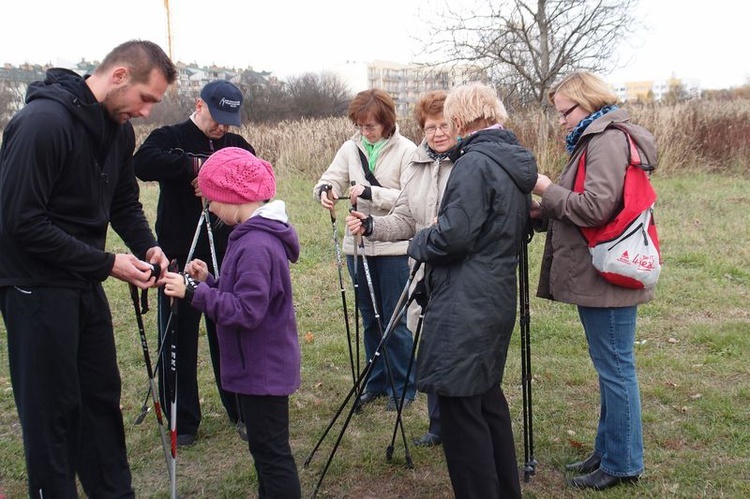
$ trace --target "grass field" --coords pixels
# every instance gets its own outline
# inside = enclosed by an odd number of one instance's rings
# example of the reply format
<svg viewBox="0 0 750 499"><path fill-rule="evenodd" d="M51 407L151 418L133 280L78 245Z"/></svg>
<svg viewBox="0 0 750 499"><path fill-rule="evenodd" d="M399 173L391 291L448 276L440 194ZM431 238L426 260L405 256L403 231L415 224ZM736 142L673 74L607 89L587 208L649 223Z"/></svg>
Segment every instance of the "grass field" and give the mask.
<svg viewBox="0 0 750 499"><path fill-rule="evenodd" d="M750 180L739 177L685 174L653 179L660 195L656 212L665 261L656 300L640 308L636 347L643 406L646 471L640 484L597 493L581 493L565 486L564 464L591 452L598 411L597 383L574 307L532 298L531 311L535 474L523 487L525 498L597 496L612 498L640 497L729 498L750 497L750 369L746 358L750 349L750 236ZM427 427L426 397L422 394L402 418L414 469L405 467L405 449L399 433L390 463L385 456L394 433L395 417L380 404L352 417L335 454L331 450L348 415L348 405L325 437L321 438L351 388L352 382L329 216L311 198L312 179L290 173L279 177L279 192L301 237L301 261L292 267L302 358L302 387L291 399L291 436L305 498L311 496L331 455L331 461L317 497L336 498L450 498L452 494L441 448L421 449L410 445ZM255 497L256 479L250 455L224 416L212 378L205 336L200 343L200 382L204 418L196 445L178 453L178 489L181 497L232 498ZM140 425L133 425L146 393L147 379L127 284L111 279L105 283L112 306L123 385L123 409L130 462L138 497L169 497L167 473L156 424L152 414ZM8 371L7 346L3 329L0 339L0 497L17 498L26 496L25 470L21 437ZM514 418L519 463L523 465L520 339L516 331L508 361L504 386ZM535 291L544 234L536 235L530 244L531 292ZM157 187L146 183L142 193L147 212L153 217ZM145 317L155 347L154 313ZM111 237L109 245L114 252L124 250L117 237ZM321 444L305 470L302 466L317 444ZM343 231L344 207L340 205L338 230Z"/></svg>

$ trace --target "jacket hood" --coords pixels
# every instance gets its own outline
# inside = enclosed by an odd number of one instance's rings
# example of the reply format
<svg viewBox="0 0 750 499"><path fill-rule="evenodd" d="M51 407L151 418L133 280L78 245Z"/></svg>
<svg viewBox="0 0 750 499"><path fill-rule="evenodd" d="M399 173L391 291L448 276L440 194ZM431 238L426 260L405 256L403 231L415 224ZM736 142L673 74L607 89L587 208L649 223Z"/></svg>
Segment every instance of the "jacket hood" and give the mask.
<svg viewBox="0 0 750 499"><path fill-rule="evenodd" d="M61 104L97 138L101 137L104 124L106 123L110 126L120 126L109 119L104 119L109 117L84 81L87 79L70 70L62 68L52 68L47 71L44 80L31 83L27 89L26 98L26 104L38 99L49 99L54 100Z"/></svg>
<svg viewBox="0 0 750 499"><path fill-rule="evenodd" d="M613 125L625 129L631 136L636 144L645 156L642 160L642 162L656 168L658 161L658 156L656 144L653 136L650 131L643 127L635 124L630 121L630 117L628 112L625 108L620 108L605 114L590 124L583 133L578 143L584 144L587 142L583 139L602 132Z"/></svg>
<svg viewBox="0 0 750 499"><path fill-rule="evenodd" d="M511 131L498 128L482 129L468 136L458 143L457 147L452 151L449 157L454 163L463 155L472 152L478 152L487 156L495 162L499 167L503 168L517 186L521 192L528 194L532 192L537 180L537 167L535 158L531 152L519 144L515 135Z"/></svg>
<svg viewBox="0 0 750 499"><path fill-rule="evenodd" d="M247 233L254 230L260 230L272 234L281 241L285 249L286 255L288 260L294 263L298 260L300 252L300 246L297 234L293 227L288 222L288 217L285 211L285 203L280 200L275 200L261 207L253 213L249 219L234 228L229 237L230 242L235 239L242 237Z"/></svg>

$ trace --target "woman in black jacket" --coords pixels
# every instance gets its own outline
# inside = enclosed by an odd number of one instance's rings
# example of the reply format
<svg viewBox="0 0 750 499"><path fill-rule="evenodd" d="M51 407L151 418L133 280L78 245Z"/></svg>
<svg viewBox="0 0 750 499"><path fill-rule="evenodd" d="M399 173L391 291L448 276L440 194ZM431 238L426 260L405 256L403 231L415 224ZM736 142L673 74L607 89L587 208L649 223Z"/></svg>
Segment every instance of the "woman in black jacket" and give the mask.
<svg viewBox="0 0 750 499"><path fill-rule="evenodd" d="M511 423L507 402L500 387L516 312L518 252L527 226L531 192L536 181L537 167L532 153L519 145L513 133L503 128L507 114L495 91L486 85L472 84L451 89L445 103L444 114L460 142L451 157L455 165L448 180L436 223L416 234L409 246L408 253L414 260L427 263L425 282L429 297L417 359L418 390L438 393L443 429L443 446L456 498L508 498L521 496Z"/></svg>

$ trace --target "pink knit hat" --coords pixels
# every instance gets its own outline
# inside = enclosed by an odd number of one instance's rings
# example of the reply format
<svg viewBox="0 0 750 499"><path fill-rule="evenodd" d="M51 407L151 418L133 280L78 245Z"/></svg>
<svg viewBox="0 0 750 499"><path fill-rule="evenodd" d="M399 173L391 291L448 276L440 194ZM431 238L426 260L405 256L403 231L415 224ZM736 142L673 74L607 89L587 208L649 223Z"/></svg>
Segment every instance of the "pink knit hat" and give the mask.
<svg viewBox="0 0 750 499"><path fill-rule="evenodd" d="M255 156L247 150L236 147L227 147L215 152L205 161L198 174L198 185L204 197L210 201L217 201L232 204L242 204L250 202L270 200L276 193L276 184L273 169L270 163Z"/></svg>

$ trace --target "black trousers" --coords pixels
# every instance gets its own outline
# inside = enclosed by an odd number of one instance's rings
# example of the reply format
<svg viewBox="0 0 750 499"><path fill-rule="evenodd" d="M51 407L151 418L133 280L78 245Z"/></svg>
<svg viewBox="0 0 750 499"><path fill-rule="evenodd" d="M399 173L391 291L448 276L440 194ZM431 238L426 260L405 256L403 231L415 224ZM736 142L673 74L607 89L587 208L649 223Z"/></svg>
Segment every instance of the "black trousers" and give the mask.
<svg viewBox="0 0 750 499"><path fill-rule="evenodd" d="M177 316L173 315L171 320L177 331L177 362L177 430L179 434L196 434L201 421L201 413L197 375L199 331L200 321L204 314L193 308L187 301L179 300ZM222 389L221 382L219 348L215 324L206 317L205 322L210 355L216 384L221 400L230 420L235 424L239 417L237 400L235 394ZM166 337L167 344L162 350L161 369L158 377L162 406L165 410L166 418L170 417L171 407L168 401L171 385L169 379L170 353L169 345L170 339ZM160 287L158 292L160 325L160 331L163 332L170 315L170 300ZM186 256L177 257L179 269L184 269ZM160 335L157 343L161 349L162 339ZM204 255L197 257L203 259ZM206 261L210 264L210 258Z"/></svg>
<svg viewBox="0 0 750 499"><path fill-rule="evenodd" d="M122 414L120 408L121 382L117 362L110 309L101 284L95 283L88 289L53 288L43 287L26 288L12 287L0 288L0 306L7 330L10 371L15 400L22 428L30 497L59 498L78 498L75 477L77 473L86 495L91 498L134 498L127 458Z"/></svg>
<svg viewBox="0 0 750 499"><path fill-rule="evenodd" d="M427 393L427 401L429 420L429 427L428 432L437 436L441 436L442 432L440 418L439 396L433 393Z"/></svg>
<svg viewBox="0 0 750 499"><path fill-rule="evenodd" d="M470 499L521 498L521 490L510 416L507 402L500 387L495 387L483 394L467 397L448 397L439 395L440 416L442 424L443 447L454 492L456 499Z"/></svg>
<svg viewBox="0 0 750 499"><path fill-rule="evenodd" d="M301 489L295 461L289 443L289 402L287 396L256 396L239 394L241 409L247 426L248 446L253 459L259 483L258 499L298 499L301 495Z"/></svg>

